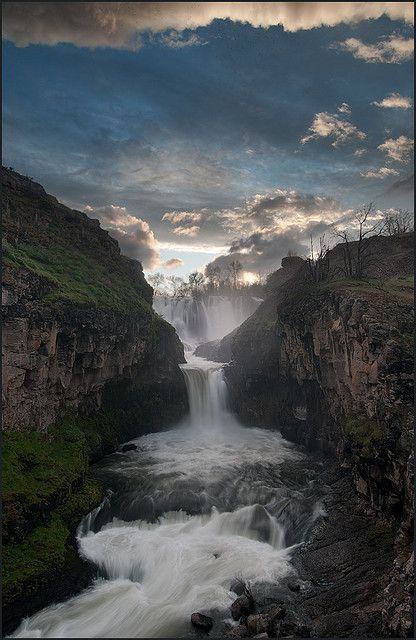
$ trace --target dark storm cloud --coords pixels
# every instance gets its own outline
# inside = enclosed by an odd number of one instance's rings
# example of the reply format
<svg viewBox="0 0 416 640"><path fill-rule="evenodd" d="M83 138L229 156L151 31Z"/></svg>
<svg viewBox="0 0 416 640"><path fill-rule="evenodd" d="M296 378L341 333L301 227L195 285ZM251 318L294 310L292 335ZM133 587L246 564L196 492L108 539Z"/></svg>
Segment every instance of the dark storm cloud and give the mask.
<svg viewBox="0 0 416 640"><path fill-rule="evenodd" d="M271 4L242 22L249 3L233 3L233 21L212 20L200 3L179 14L158 3L158 10L129 22L127 5L120 3L114 16L114 4L82 3L77 17L69 6L39 3L20 10L7 8L9 25L19 46L4 43L4 161L43 183L48 191L75 208L124 207L134 218L147 222L162 252L161 262L200 251L200 265L208 251L217 255L238 239L260 234L263 239L283 234L302 245L307 225L330 223L341 211L373 198L385 187L409 173L408 153L412 132L412 109L392 108L391 96L411 96L411 63L373 64L330 48L330 44L354 37L364 43L383 41L396 33L408 40L410 28L403 21L392 23L393 7L386 18L362 21L357 12L353 15L336 4L299 3L297 12L282 13L284 3L279 3L279 25L264 29L251 26L276 24L276 7ZM59 38L73 39L76 45L22 47L30 40L51 44ZM125 249L133 255L138 239L123 237ZM138 44L130 35L143 31L140 52L128 48ZM312 28L314 21L324 20L326 11L330 28ZM304 135L314 135L307 145L299 142ZM331 135L319 135L329 126ZM99 42L110 47L93 49ZM174 24L173 13L183 22Z"/></svg>
<svg viewBox="0 0 416 640"><path fill-rule="evenodd" d="M279 2L273 3L251 2L232 3L198 2L193 3L169 2L164 3L152 2L85 2L81 3L37 2L13 2L3 4L3 35L20 46L36 43L52 45L65 41L83 47L108 47L134 49L140 47L141 42L138 34L149 31L156 33L171 29L178 31L206 26L216 19L227 19L237 22L248 23L255 27L268 27L281 24L287 32L345 23L353 23L386 15L395 20L401 19L411 23L413 19L412 2L367 2L363 3L345 2Z"/></svg>

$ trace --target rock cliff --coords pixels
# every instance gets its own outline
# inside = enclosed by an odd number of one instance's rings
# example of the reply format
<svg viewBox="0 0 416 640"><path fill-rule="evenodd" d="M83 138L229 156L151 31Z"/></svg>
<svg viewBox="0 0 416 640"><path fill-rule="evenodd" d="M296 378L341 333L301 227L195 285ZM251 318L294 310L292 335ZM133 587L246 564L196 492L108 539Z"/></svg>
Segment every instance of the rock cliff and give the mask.
<svg viewBox="0 0 416 640"><path fill-rule="evenodd" d="M100 408L104 387L115 380L144 378L147 383L162 384L167 380L181 386L182 380L177 365L184 360L182 347L172 327L158 318L151 308L152 290L144 278L140 263L120 255L118 244L93 220L60 204L39 185L3 168L2 173L5 216L3 220L4 241L3 276L3 430L45 430L70 409L85 416Z"/></svg>
<svg viewBox="0 0 416 640"><path fill-rule="evenodd" d="M367 280L359 281L329 278L319 283L312 282L306 265L300 265L288 279L283 278L285 267L273 277L269 296L254 314L230 337L217 347L216 357L231 355L232 361L225 370L235 409L246 423L273 426L280 429L285 437L332 456L350 475L351 482L367 507L396 526L395 559L386 591L382 617L385 634L404 636L411 631L411 542L413 534L413 453L412 446L413 360L412 356L413 296L412 263L413 233L391 238L373 238L374 254L384 247Z"/></svg>
<svg viewBox="0 0 416 640"><path fill-rule="evenodd" d="M146 281L140 263L121 255L118 243L94 220L61 204L38 184L10 170L2 168L3 208L3 371L2 386L3 408L3 590L6 627L53 600L58 592L62 598L82 586L82 561L76 557L74 534L80 518L102 500L102 490L88 475L88 465L105 453L114 450L120 442L144 432L162 428L179 419L187 409L186 389L178 364L184 361L183 348L173 328L152 310L153 291Z"/></svg>

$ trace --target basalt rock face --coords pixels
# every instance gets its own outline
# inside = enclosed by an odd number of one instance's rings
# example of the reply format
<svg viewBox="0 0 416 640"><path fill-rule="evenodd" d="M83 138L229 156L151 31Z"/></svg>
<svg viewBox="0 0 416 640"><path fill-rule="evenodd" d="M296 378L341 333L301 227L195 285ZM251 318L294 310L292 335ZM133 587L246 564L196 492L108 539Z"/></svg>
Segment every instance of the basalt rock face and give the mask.
<svg viewBox="0 0 416 640"><path fill-rule="evenodd" d="M179 420L187 410L186 388L178 364L184 361L183 348L173 328L152 310L153 291L146 281L140 263L121 255L118 243L94 220L61 204L30 179L2 168L3 204L3 379L3 632L13 631L23 617L59 598L65 598L87 585L92 576L91 569L76 553L75 531L82 517L101 502L104 491L89 476L89 464L118 447L119 443L138 435L163 428Z"/></svg>
<svg viewBox="0 0 416 640"><path fill-rule="evenodd" d="M150 310L146 313L135 312L123 314L116 310L99 310L87 307L77 307L74 303L52 306L44 304L40 298L51 287L47 281L28 271L6 266L3 272L3 286L6 293L3 309L3 429L8 430L45 430L69 411L89 416L101 407L104 390L109 384L120 381L127 382L141 380L148 386L153 385L160 387L167 383L173 383L179 396L183 395L183 385L178 363L183 361L183 351L177 336L171 327L154 316Z"/></svg>
<svg viewBox="0 0 416 640"><path fill-rule="evenodd" d="M31 180L3 168L2 179L5 208L4 225L5 251L3 279L3 427L5 431L26 430L45 430L69 411L87 416L100 408L105 388L113 382L123 380L155 385L159 389L172 383L183 411L186 395L178 364L184 361L182 346L172 327L160 319L151 309L152 289L145 280L140 263L120 255L118 243L99 227L98 221L89 219L85 214L68 209Z"/></svg>
<svg viewBox="0 0 416 640"><path fill-rule="evenodd" d="M311 282L306 264L289 279L274 288L263 304L232 336L231 345L232 362L226 367L226 375L234 406L246 423L279 428L285 437L326 453L349 471L351 482L363 500L364 508L396 523L395 560L386 592L382 620L386 635L404 636L411 631L411 542L413 534L413 461L412 438L413 382L412 334L413 318L413 284L409 277L412 267L412 233L396 238L375 239L375 244L383 243L385 269L390 260L395 277L360 282L331 280L318 284ZM227 351L231 347L225 339ZM383 263L377 268L383 272ZM221 346L217 349L220 360Z"/></svg>

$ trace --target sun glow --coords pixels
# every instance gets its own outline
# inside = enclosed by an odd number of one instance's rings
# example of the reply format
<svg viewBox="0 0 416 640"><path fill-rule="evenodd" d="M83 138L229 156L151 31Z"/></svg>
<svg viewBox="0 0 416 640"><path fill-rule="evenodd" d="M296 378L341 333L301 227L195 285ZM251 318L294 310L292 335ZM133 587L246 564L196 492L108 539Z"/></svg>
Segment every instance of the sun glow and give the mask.
<svg viewBox="0 0 416 640"><path fill-rule="evenodd" d="M252 272L246 271L243 274L243 282L246 284L254 284L257 280L258 279L256 274Z"/></svg>

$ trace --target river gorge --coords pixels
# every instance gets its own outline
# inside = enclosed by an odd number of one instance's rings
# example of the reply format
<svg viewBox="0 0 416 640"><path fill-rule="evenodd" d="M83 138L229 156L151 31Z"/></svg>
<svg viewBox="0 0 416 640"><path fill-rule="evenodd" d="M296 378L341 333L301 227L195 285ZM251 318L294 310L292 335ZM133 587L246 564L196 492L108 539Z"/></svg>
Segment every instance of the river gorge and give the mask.
<svg viewBox="0 0 416 640"><path fill-rule="evenodd" d="M23 623L13 637L185 637L192 634L189 618L194 611L214 612L219 628L221 620L231 620L229 609L236 597L230 589L237 578L255 586L256 583L274 584L296 578L296 572L290 561L293 548L304 540L310 527L322 513L316 471L304 455L276 432L242 427L227 408L227 392L220 365L187 354L187 364L182 365L189 395L190 413L183 423L168 431L143 436L130 442L132 451L114 453L97 465L94 473L110 491L104 502L81 522L78 532L79 553L96 565L99 576L89 589L65 603L51 606ZM300 475L293 481L293 467Z"/></svg>
<svg viewBox="0 0 416 640"><path fill-rule="evenodd" d="M3 378L4 462L3 527L5 636L10 637L190 637L209 631L210 637L343 637L408 637L412 634L413 498L411 311L413 234L371 238L370 249L379 257L366 281L340 280L330 273L323 284L312 281L306 260L287 255L264 289L264 299L238 293L174 299L154 296L139 264L121 255L117 242L85 214L66 208L31 180L6 169L1 170L6 199L3 287ZM333 270L343 258L338 245L329 253ZM62 254L68 264L62 277Z"/></svg>

